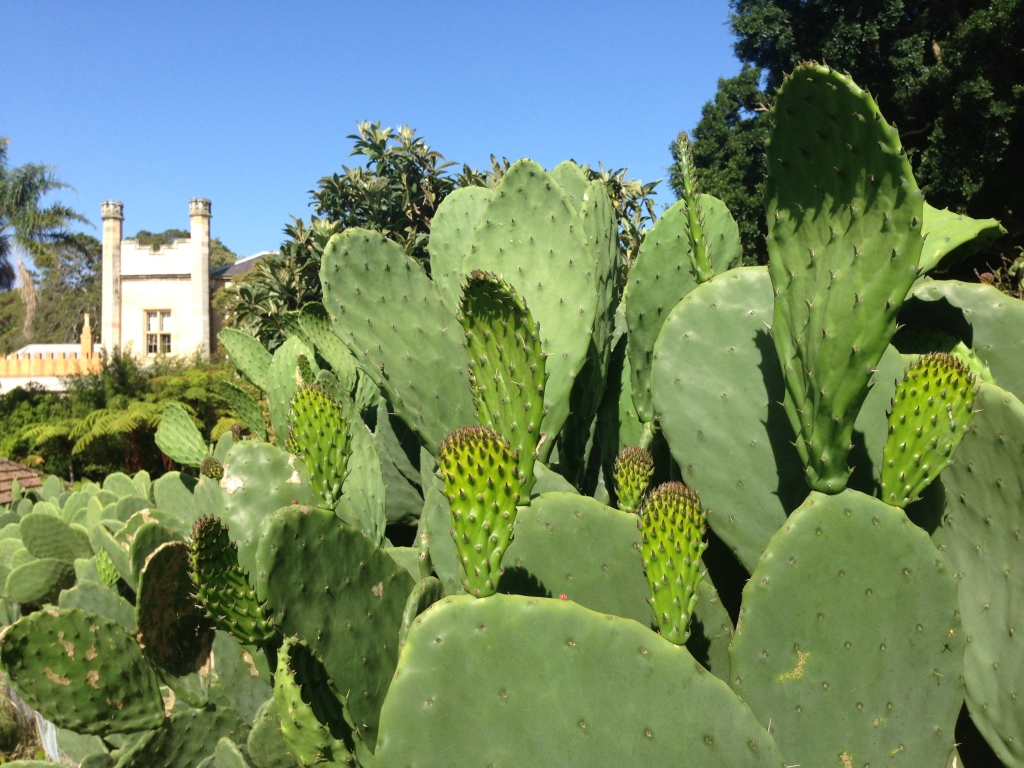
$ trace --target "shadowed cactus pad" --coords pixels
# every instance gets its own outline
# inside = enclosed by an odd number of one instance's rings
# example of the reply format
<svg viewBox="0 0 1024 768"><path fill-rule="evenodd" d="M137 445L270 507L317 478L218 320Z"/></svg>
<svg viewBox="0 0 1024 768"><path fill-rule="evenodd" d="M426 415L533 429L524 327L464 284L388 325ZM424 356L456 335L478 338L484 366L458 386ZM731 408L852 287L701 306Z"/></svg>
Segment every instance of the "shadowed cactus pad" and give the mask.
<svg viewBox="0 0 1024 768"><path fill-rule="evenodd" d="M974 377L964 365L951 355L942 352L925 355L907 369L902 382L897 386L889 419L889 432L883 455L881 474L882 500L901 508L919 499L921 493L952 460L952 455L968 429L974 413L975 386Z"/></svg>
<svg viewBox="0 0 1024 768"><path fill-rule="evenodd" d="M510 541L520 495L521 483L516 458L501 435L485 427L467 427L449 434L442 443L439 458L440 473L451 510L452 531L463 567L463 585L470 594L481 597L495 594L500 572L501 559Z"/></svg>
<svg viewBox="0 0 1024 768"><path fill-rule="evenodd" d="M695 492L678 482L671 482L660 485L652 491L640 508L638 524L642 535L641 550L644 568L651 590L651 602L662 636L679 646L689 638L689 623L698 599L697 588L702 578L700 558L707 546L705 540L706 522L699 498Z"/></svg>
<svg viewBox="0 0 1024 768"><path fill-rule="evenodd" d="M296 390L291 403L288 450L302 458L310 473L313 489L323 506L333 508L341 496L341 488L346 476L348 459L351 452L350 427L338 403L319 385L304 384Z"/></svg>
<svg viewBox="0 0 1024 768"><path fill-rule="evenodd" d="M636 512L646 493L654 468L653 458L649 452L642 448L630 446L622 450L616 459L614 467L614 476L618 500L618 509L627 512Z"/></svg>
<svg viewBox="0 0 1024 768"><path fill-rule="evenodd" d="M539 444L544 413L545 356L541 349L539 324L535 322L525 303L510 284L485 272L473 271L464 287L460 319L466 334L466 345L469 352L470 380L480 423L506 436L519 461L519 470L524 478L523 494L528 495L533 483L533 465Z"/></svg>
<svg viewBox="0 0 1024 768"><path fill-rule="evenodd" d="M218 629L230 633L244 645L259 645L271 639L275 633L273 622L264 604L259 601L245 574L238 564L236 547L230 540L226 529L217 518L205 517L197 521L193 530L191 546L192 577L197 590L197 598Z"/></svg>

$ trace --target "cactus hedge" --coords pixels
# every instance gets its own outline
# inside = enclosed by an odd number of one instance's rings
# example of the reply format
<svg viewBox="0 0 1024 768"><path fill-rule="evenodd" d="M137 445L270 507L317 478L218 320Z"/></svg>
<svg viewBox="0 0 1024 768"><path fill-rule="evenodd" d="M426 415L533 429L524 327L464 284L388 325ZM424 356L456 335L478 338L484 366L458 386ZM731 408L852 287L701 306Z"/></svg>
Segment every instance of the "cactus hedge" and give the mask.
<svg viewBox="0 0 1024 768"><path fill-rule="evenodd" d="M743 268L736 225L723 202L700 191L698 172L683 146L684 195L651 229L630 272L625 275L606 188L569 160L549 172L528 159L514 163L492 189L464 188L445 198L434 218L428 270L379 233L349 228L327 243L320 270L324 300L295 314L273 355L239 330L222 331L222 345L265 404L235 384L224 390L246 425L209 447L181 407L169 406L157 437L163 450L186 468L151 481L145 473L21 492L0 515L0 667L22 698L60 728L63 748L84 766L512 766L959 766L961 733L973 727L1006 766L1024 767L1023 637L1024 633L1024 303L985 287L940 278L939 271L999 236L1000 226L928 207L894 129L848 76L809 62L786 78L771 105L765 192L769 266Z"/></svg>

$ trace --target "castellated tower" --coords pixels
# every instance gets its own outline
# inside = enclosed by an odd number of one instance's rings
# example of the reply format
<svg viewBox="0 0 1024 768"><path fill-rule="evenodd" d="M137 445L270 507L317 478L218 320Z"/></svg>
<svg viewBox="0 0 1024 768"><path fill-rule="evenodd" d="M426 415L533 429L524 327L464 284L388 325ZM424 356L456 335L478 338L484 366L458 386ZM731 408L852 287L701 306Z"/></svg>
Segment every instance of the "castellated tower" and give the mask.
<svg viewBox="0 0 1024 768"><path fill-rule="evenodd" d="M189 201L190 237L158 248L138 244L136 240L123 238L124 209L122 202L106 201L101 208L103 224L103 254L101 343L108 353L117 347L141 359L164 355L185 356L198 352L206 358L211 350L210 239L211 202L204 198L194 198Z"/></svg>

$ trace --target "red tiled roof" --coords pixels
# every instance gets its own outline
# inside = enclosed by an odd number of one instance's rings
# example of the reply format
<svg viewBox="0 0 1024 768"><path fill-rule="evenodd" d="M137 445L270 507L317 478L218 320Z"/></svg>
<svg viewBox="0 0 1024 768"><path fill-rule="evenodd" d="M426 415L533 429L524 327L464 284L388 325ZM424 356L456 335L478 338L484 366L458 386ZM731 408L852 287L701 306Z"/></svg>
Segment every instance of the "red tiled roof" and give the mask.
<svg viewBox="0 0 1024 768"><path fill-rule="evenodd" d="M42 488L43 474L12 461L0 458L0 504L6 504L12 502L12 480L17 479L22 490Z"/></svg>

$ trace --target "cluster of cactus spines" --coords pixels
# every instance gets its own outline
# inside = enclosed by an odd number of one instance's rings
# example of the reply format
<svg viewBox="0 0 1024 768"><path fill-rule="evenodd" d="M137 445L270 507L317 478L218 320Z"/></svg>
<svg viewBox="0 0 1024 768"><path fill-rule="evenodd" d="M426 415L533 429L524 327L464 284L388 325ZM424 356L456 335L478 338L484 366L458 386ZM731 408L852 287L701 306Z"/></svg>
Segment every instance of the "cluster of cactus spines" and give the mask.
<svg viewBox="0 0 1024 768"><path fill-rule="evenodd" d="M723 681L705 671L687 650L663 642L641 623L593 611L567 600L499 594L482 601L463 596L446 597L415 619L402 655L402 663L381 713L381 730L376 754L379 764L440 768L507 764L512 754L517 765L700 765L709 768L780 768L784 761L770 734Z"/></svg>
<svg viewBox="0 0 1024 768"><path fill-rule="evenodd" d="M463 570L463 585L467 592L479 598L495 594L500 576L501 559L510 542L522 485L517 458L502 435L486 427L466 427L449 434L442 444L438 461L440 474L451 511L451 532L457 546Z"/></svg>
<svg viewBox="0 0 1024 768"><path fill-rule="evenodd" d="M376 232L351 227L330 241L324 252L320 273L325 307L331 315L334 329L356 357L361 369L382 389L395 412L417 435L433 456L448 430L475 422L463 335L453 308L443 301L438 287L400 246Z"/></svg>
<svg viewBox="0 0 1024 768"><path fill-rule="evenodd" d="M672 481L661 485L652 490L640 507L638 525L641 532L641 553L644 570L651 589L650 602L663 637L677 645L683 645L690 636L689 626L698 598L697 588L702 578L700 558L706 548L706 516L696 493L681 483Z"/></svg>
<svg viewBox="0 0 1024 768"><path fill-rule="evenodd" d="M678 134L676 141L676 165L682 185L682 193L680 199L684 203L688 222L687 233L688 237L687 252L691 265L692 272L699 284L705 282L714 276L715 272L711 262L711 248L704 227L705 223L701 203L701 199L690 139L684 130Z"/></svg>
<svg viewBox="0 0 1024 768"><path fill-rule="evenodd" d="M310 363L305 354L299 354L297 358L297 365L299 376L302 384L313 384L316 380L316 376Z"/></svg>
<svg viewBox="0 0 1024 768"><path fill-rule="evenodd" d="M469 361L470 380L480 423L506 437L519 462L519 471L523 477L522 495L528 496L533 484L533 466L542 436L541 428L544 414L545 356L541 349L539 324L534 320L527 306L510 284L488 273L473 271L463 289L460 320L465 330Z"/></svg>
<svg viewBox="0 0 1024 768"><path fill-rule="evenodd" d="M919 499L922 492L952 460L952 455L968 429L974 413L975 386L974 377L964 365L946 352L925 354L906 370L903 380L897 387L889 417L889 434L883 453L880 484L882 501L902 508Z"/></svg>
<svg viewBox="0 0 1024 768"><path fill-rule="evenodd" d="M218 629L229 633L243 644L261 646L275 637L275 627L266 605L258 599L246 575L238 565L236 546L229 539L227 530L217 518L206 516L195 523L191 539L191 575L196 588L196 598Z"/></svg>
<svg viewBox="0 0 1024 768"><path fill-rule="evenodd" d="M345 480L349 456L352 450L349 424L340 406L322 386L305 383L295 391L291 405L288 450L301 458L309 471L313 488L322 506L333 508L340 499L342 486Z"/></svg>
<svg viewBox="0 0 1024 768"><path fill-rule="evenodd" d="M741 618L730 648L730 684L765 727L769 727L788 765L818 766L911 765L946 765L954 745L954 731L963 698L963 655L966 642L958 610L957 581L926 533L911 523L902 511L849 488L841 494L811 493L773 538L743 591Z"/></svg>
<svg viewBox="0 0 1024 768"><path fill-rule="evenodd" d="M768 173L765 188L770 273L775 293L775 309L771 332L786 382L786 409L796 435L796 448L804 464L809 486L818 491L836 493L845 488L851 471L848 462L855 420L868 391L869 380L896 329L896 316L916 276L922 244L923 197L916 184L896 129L884 121L873 99L848 77L822 65L802 64L786 78L768 115L772 126L766 149Z"/></svg>
<svg viewBox="0 0 1024 768"><path fill-rule="evenodd" d="M219 460L212 456L208 456L201 461L199 468L201 474L214 480L220 480L223 476L223 466Z"/></svg>
<svg viewBox="0 0 1024 768"><path fill-rule="evenodd" d="M654 461L652 455L644 448L630 446L623 449L615 460L614 469L614 477L619 509L625 512L636 513L646 493L654 470Z"/></svg>
<svg viewBox="0 0 1024 768"><path fill-rule="evenodd" d="M941 474L946 496L942 524L933 534L933 541L941 546L945 560L956 575L960 612L967 641L964 660L965 699L972 720L1003 764L1013 766L1024 765L1024 710L1020 707L1024 682L1024 590L1024 475L1021 471L1021 458L1024 454L1024 404L1007 391L990 384L981 384L976 401L977 410L972 427L957 450L957 459Z"/></svg>
<svg viewBox="0 0 1024 768"><path fill-rule="evenodd" d="M480 270L495 274L512 284L540 326L541 342L546 353L545 430L552 437L560 432L570 412L570 396L578 374L585 364L592 337L598 305L598 261L590 246L581 218L556 181L537 163L524 159L513 164L502 178L483 214L463 263L464 273ZM540 445L540 460L545 461L553 445L552 439ZM459 425L450 423L446 432Z"/></svg>
<svg viewBox="0 0 1024 768"><path fill-rule="evenodd" d="M330 682L324 668L308 649L294 637L285 639L282 645L275 676L274 697L280 719L281 733L293 758L302 766L311 766L320 763L339 765L350 762L349 751L344 742L346 736L351 738L343 718L343 706L330 689Z"/></svg>

